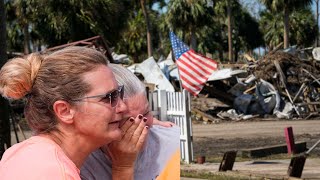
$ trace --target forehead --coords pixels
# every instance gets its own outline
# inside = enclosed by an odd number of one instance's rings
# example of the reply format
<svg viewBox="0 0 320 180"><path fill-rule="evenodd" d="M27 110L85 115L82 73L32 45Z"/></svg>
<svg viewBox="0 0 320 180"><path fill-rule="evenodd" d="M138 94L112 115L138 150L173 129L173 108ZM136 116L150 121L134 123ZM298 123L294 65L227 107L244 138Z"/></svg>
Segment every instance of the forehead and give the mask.
<svg viewBox="0 0 320 180"><path fill-rule="evenodd" d="M85 82L86 81L91 86L91 90L88 94L88 95L93 94L91 95L101 94L109 92L109 91L117 88L117 84L114 76L110 68L104 65L101 65L99 66L93 70L87 73L83 76Z"/></svg>
<svg viewBox="0 0 320 180"><path fill-rule="evenodd" d="M128 108L128 115L133 116L135 116L139 114L142 114L149 110L149 104L147 99L143 92L142 93L135 96L128 98L125 102Z"/></svg>

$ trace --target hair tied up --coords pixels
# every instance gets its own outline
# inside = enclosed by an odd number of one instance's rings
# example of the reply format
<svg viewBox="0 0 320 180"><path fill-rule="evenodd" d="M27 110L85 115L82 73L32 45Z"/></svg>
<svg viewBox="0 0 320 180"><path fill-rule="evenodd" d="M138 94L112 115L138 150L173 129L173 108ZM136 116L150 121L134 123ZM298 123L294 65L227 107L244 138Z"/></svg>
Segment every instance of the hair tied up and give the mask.
<svg viewBox="0 0 320 180"><path fill-rule="evenodd" d="M9 60L2 68L0 71L0 92L4 97L12 99L19 99L25 96L26 94L31 93L36 78L43 60L43 57L37 53L33 53L23 58L20 57Z"/></svg>
<svg viewBox="0 0 320 180"><path fill-rule="evenodd" d="M27 58L28 62L29 60L30 66L30 77L31 83L30 92L29 90L28 94L31 93L32 88L35 82L35 80L37 76L40 69L41 65L43 61L43 56L38 53L34 53L30 54Z"/></svg>

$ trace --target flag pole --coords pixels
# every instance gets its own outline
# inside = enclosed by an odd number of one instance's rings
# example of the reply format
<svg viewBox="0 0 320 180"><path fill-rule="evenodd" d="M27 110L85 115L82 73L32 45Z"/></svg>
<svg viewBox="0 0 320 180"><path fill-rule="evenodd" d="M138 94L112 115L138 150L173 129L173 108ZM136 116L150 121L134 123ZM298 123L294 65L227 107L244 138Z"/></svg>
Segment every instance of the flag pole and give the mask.
<svg viewBox="0 0 320 180"><path fill-rule="evenodd" d="M172 58L177 67L179 78L179 83L181 92L183 92L183 87L181 81L180 71L176 63L175 55L173 49L172 49L171 53L172 51Z"/></svg>

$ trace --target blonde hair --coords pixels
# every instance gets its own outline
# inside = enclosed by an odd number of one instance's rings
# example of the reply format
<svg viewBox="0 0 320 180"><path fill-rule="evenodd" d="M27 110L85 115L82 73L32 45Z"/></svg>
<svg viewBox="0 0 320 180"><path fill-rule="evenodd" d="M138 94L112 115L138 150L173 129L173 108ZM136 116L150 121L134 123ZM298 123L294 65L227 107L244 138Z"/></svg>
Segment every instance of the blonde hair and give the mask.
<svg viewBox="0 0 320 180"><path fill-rule="evenodd" d="M25 116L31 129L35 131L36 134L48 132L52 130L57 130L56 127L57 122L53 107L54 102L58 100L65 100L72 104L72 100L83 96L93 88L83 81L83 74L92 71L100 65L107 65L108 61L106 57L101 53L93 49L75 46L63 49L47 55L42 55L35 53L29 55L23 58L15 58L7 62L2 68L0 72L0 92L4 97L14 99L20 99L26 96L27 98L27 102L25 108Z"/></svg>

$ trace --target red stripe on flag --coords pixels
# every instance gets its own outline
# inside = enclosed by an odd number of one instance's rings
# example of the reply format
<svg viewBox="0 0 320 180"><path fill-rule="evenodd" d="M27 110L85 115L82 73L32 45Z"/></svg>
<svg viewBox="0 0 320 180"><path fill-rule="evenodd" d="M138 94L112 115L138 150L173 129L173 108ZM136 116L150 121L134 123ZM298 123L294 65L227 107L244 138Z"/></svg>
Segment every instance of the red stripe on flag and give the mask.
<svg viewBox="0 0 320 180"><path fill-rule="evenodd" d="M195 63L201 63L202 66L205 66L212 70L215 70L216 68L216 66L214 65L216 65L211 59L201 56L201 59L197 58L195 55L195 54L200 56L201 55L194 53L190 52L186 52L193 58L188 58L192 61L198 61L193 63L196 64L199 68L204 69L202 70L206 72L206 73L211 75L212 72L208 71L205 69L199 66Z"/></svg>
<svg viewBox="0 0 320 180"><path fill-rule="evenodd" d="M193 95L196 96L199 92L200 91L195 91L189 88L190 87L184 87L186 86L182 85L184 89L185 89Z"/></svg>
<svg viewBox="0 0 320 180"><path fill-rule="evenodd" d="M192 74L191 74L189 69L186 69L184 68L180 65L179 64L183 62L180 61L178 64L178 65L179 70L184 72L186 74L192 79L198 83L200 84L204 83L206 79L206 78L207 77L200 76L202 75L195 76ZM205 80L202 80L198 79L198 77L202 78L204 78Z"/></svg>
<svg viewBox="0 0 320 180"><path fill-rule="evenodd" d="M204 68L205 64L204 64L200 61L193 59L193 57L189 54L185 54L185 56L183 56L185 60L187 59L190 65L191 64L193 65L191 66L200 70L197 71L203 75L207 75L208 74L208 70Z"/></svg>
<svg viewBox="0 0 320 180"><path fill-rule="evenodd" d="M193 55L194 59L200 59L196 57L195 56L195 55L200 56L203 62L207 64L205 65L211 69L217 69L217 62L212 59L208 58L205 56L204 56L201 54L196 53L194 50L191 50L187 53L189 53L189 52Z"/></svg>
<svg viewBox="0 0 320 180"><path fill-rule="evenodd" d="M190 81L189 80L189 79L184 76L181 76L181 78L183 81L183 83L181 84L187 83L185 84L189 84L189 86L191 86L195 88L196 90L200 90L202 89L198 86L200 85L201 87L201 84L197 85L193 83Z"/></svg>
<svg viewBox="0 0 320 180"><path fill-rule="evenodd" d="M178 61L179 62L183 64L188 67L190 71L192 71L198 75L199 76L203 76L208 74L204 73L206 74L199 72L199 70L195 69L198 67L198 68L200 69L199 67L190 60L187 56L183 55L182 55L184 58L182 58L180 57ZM188 64L191 63L193 65ZM185 58L186 58L187 59L183 59ZM189 63L187 63L188 61ZM194 67L196 66L197 66L197 67Z"/></svg>
<svg viewBox="0 0 320 180"><path fill-rule="evenodd" d="M208 63L206 63L201 59L196 58L194 55L189 53L185 53L184 55L186 55L183 57L188 58L189 62L193 64L195 66L203 71L202 75L203 74L206 74L204 75L210 74L210 71L209 71L205 68L203 67L208 65L206 64ZM211 67L207 67L211 69L209 70L213 69Z"/></svg>

